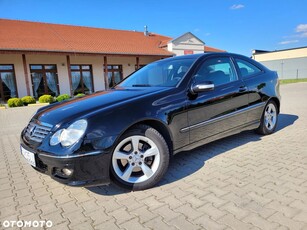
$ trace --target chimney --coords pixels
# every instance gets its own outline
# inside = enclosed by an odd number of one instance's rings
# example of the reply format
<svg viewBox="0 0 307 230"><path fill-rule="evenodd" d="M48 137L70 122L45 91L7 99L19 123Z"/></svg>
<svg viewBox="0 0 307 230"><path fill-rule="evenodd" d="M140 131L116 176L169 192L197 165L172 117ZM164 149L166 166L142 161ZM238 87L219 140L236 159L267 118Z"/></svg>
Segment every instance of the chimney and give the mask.
<svg viewBox="0 0 307 230"><path fill-rule="evenodd" d="M144 36L149 36L148 28L145 24L144 29Z"/></svg>

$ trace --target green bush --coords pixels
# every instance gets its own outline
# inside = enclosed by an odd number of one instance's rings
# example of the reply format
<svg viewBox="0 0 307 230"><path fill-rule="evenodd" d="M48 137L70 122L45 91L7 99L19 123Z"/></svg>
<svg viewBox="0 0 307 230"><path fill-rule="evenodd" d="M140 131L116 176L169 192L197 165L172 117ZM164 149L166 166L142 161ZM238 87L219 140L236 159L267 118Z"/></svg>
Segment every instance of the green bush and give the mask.
<svg viewBox="0 0 307 230"><path fill-rule="evenodd" d="M82 93L79 93L73 97L82 97L86 95Z"/></svg>
<svg viewBox="0 0 307 230"><path fill-rule="evenodd" d="M23 103L21 99L19 98L10 98L7 103L8 103L8 106L11 107L18 107L23 106Z"/></svg>
<svg viewBox="0 0 307 230"><path fill-rule="evenodd" d="M31 96L25 96L22 98L21 99L24 105L33 104L37 103L36 102L35 98L34 98Z"/></svg>
<svg viewBox="0 0 307 230"><path fill-rule="evenodd" d="M50 95L43 95L39 97L39 102L42 103L53 103L54 101L54 97Z"/></svg>
<svg viewBox="0 0 307 230"><path fill-rule="evenodd" d="M60 95L55 99L59 102L70 99L70 96L67 94L63 94L61 95Z"/></svg>

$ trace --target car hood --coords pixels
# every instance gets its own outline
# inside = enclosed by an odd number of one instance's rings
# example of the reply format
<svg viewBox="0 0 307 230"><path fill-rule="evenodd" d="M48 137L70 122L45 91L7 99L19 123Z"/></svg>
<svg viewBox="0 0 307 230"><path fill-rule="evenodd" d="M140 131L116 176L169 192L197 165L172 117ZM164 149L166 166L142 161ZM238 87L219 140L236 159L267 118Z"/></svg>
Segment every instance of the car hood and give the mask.
<svg viewBox="0 0 307 230"><path fill-rule="evenodd" d="M118 89L102 91L83 97L49 105L40 109L33 118L38 120L38 121L52 125L58 125L72 121L76 119L86 117L90 115L91 113L95 113L96 111L114 107L120 104L127 103L130 101L134 101L149 95L161 93L161 91L167 91L172 88L158 87L145 87L143 88L134 88Z"/></svg>

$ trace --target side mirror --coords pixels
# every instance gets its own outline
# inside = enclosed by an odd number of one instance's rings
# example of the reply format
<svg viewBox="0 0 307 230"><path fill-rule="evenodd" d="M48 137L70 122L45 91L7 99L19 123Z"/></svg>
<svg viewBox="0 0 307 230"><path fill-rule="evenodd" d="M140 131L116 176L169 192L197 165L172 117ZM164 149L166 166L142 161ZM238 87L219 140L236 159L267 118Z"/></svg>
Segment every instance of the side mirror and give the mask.
<svg viewBox="0 0 307 230"><path fill-rule="evenodd" d="M192 94L196 94L202 92L209 91L214 89L214 85L213 82L209 81L205 81L203 82L197 83L193 83L191 86L191 92Z"/></svg>

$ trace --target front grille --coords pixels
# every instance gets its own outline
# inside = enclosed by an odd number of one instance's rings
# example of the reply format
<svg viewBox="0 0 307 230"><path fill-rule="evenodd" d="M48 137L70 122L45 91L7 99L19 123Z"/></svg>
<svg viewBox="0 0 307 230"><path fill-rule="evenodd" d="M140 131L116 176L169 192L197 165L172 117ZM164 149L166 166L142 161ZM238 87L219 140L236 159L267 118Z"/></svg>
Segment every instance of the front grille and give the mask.
<svg viewBox="0 0 307 230"><path fill-rule="evenodd" d="M52 125L46 124L47 123L42 124L38 124L32 121L28 125L25 132L25 137L29 140L39 143L41 143L43 140L45 138L52 128Z"/></svg>

